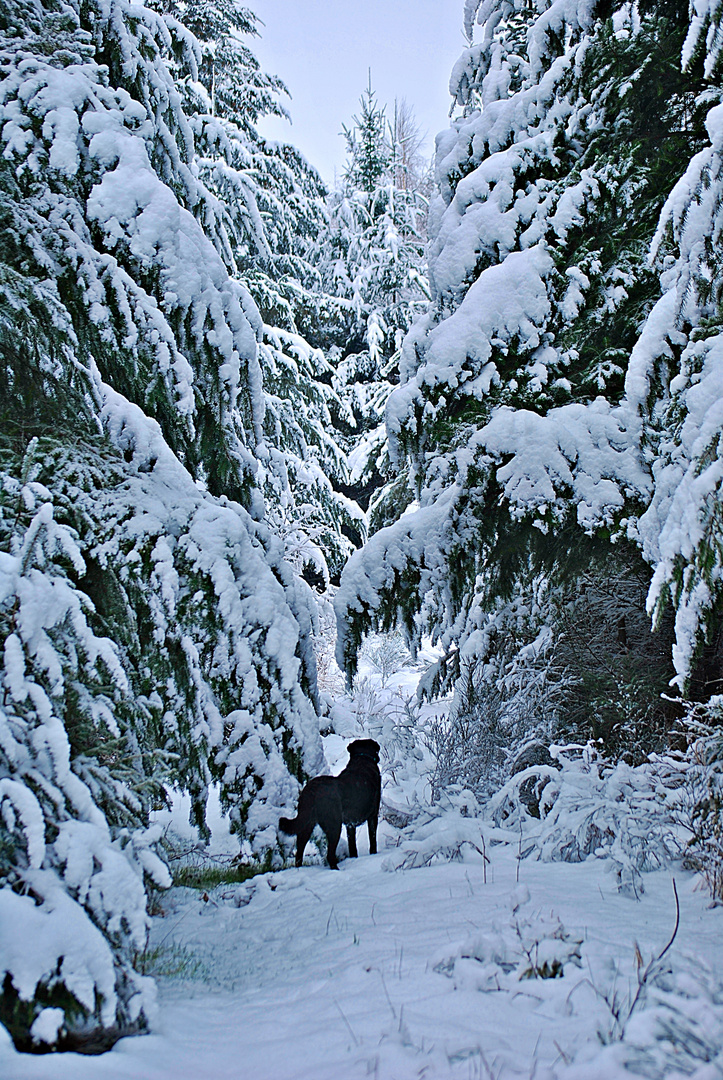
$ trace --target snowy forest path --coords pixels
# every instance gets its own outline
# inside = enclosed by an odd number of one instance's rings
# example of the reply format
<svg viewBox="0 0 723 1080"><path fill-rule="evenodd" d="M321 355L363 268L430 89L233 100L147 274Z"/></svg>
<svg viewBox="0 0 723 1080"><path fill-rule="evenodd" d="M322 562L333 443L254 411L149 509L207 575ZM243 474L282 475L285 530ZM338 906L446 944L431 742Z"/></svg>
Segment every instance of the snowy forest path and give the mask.
<svg viewBox="0 0 723 1080"><path fill-rule="evenodd" d="M267 874L236 887L221 886L206 899L194 889L174 889L164 900L165 915L154 918L152 942L177 973L160 980L160 1015L153 1035L125 1039L101 1059L69 1055L4 1060L0 1046L0 1075L10 1080L355 1080L370 1075L393 1080L484 1077L486 1061L496 1077L529 1076L535 1061L550 1066L587 1045L598 1046L597 1030L610 1016L589 982L592 977L603 992L612 978L621 992L634 981L634 941L638 941L644 958L658 951L669 937L674 914L669 872L645 875L646 890L639 903L619 895L602 859L579 865L523 862L518 887L514 846L494 847L486 878L481 862L453 862L397 873L384 871L385 854L344 861L337 874L317 865ZM482 993L480 961L462 959L450 973L446 960L465 955L461 943L502 940L509 930L514 904L529 891L533 921L560 917L570 938L583 940L583 968L570 965L563 978L527 980ZM684 873L679 880L682 920L674 951L723 960L721 919L705 910L705 896L693 891L694 879Z"/></svg>

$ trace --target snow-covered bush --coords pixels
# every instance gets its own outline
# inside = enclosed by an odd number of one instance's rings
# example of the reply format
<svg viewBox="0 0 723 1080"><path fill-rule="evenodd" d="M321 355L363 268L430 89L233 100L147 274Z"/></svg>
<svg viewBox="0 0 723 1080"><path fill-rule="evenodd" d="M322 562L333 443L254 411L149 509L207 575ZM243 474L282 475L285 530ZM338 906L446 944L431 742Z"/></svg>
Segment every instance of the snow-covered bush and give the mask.
<svg viewBox="0 0 723 1080"><path fill-rule="evenodd" d="M636 1075L651 1077L709 1079L720 1068L723 1052L723 984L718 973L713 971L699 957L677 956L674 964L665 959L647 970L644 987L640 993L640 982L633 981L628 995L623 991L618 978L615 987L596 987L598 994L610 1007L609 1024L601 1023L598 1035L603 1048L591 1043L579 1052L574 1063L558 1068L555 1073L558 1080L605 1080L609 1077ZM642 958L638 952L636 958L638 980L641 976Z"/></svg>
<svg viewBox="0 0 723 1080"><path fill-rule="evenodd" d="M644 891L640 873L662 867L681 854L684 840L676 822L685 772L681 761L675 757L655 757L646 765L632 767L623 762L613 764L600 757L595 745L550 746L551 764L532 765L515 774L487 803L484 815L494 823L519 831L522 857L532 855L545 861L581 862L591 855L607 858L622 891L632 896Z"/></svg>
<svg viewBox="0 0 723 1080"><path fill-rule="evenodd" d="M413 661L409 651L400 633L390 633L379 635L372 635L365 641L360 654L361 659L375 672L379 674L381 687L385 687L391 677Z"/></svg>
<svg viewBox="0 0 723 1080"><path fill-rule="evenodd" d="M434 795L453 784L473 789L480 801L492 794L509 777L523 748L536 741L548 743L556 736L562 706L579 681L579 676L555 655L555 610L550 598L549 583L542 578L537 582L532 602L518 588L509 599L496 603L490 613L480 595L470 609L469 623L477 628L461 648L451 647L425 673L419 685L419 694L430 699L453 687L454 692L450 709L441 715L427 735L436 762L432 782Z"/></svg>
<svg viewBox="0 0 723 1080"><path fill-rule="evenodd" d="M428 745L434 756L435 770L431 780L434 800L438 798L441 791L456 785L470 788L481 799L497 790L508 776L521 749L532 741L543 739L548 742L554 730L553 694L543 692L542 684L550 681L543 675L538 683L531 669L529 682L518 692L506 690L501 680L496 680L488 667L475 658L462 661L450 710L433 724L426 736Z"/></svg>
<svg viewBox="0 0 723 1080"><path fill-rule="evenodd" d="M417 694L404 684L415 683L419 665L412 658L399 634L371 635L364 647L361 666L348 693L348 709L359 729L378 741L381 747L381 766L385 777L404 788L408 796L412 789L416 791L415 800L419 795L419 789L427 786L432 763L429 747L431 732L435 723L436 710L424 705Z"/></svg>
<svg viewBox="0 0 723 1080"><path fill-rule="evenodd" d="M367 728L371 731L380 729L384 721L385 713L385 697L380 692L377 680L369 676L359 676L355 677L350 696L354 717L357 725L361 728Z"/></svg>
<svg viewBox="0 0 723 1080"><path fill-rule="evenodd" d="M438 862L473 860L482 863L485 868L488 863L489 824L483 821L478 803L472 791L457 788L446 792L443 799L434 805L417 805L411 819L401 831L397 839L397 847L384 859L383 868L389 871L408 869L431 865Z"/></svg>
<svg viewBox="0 0 723 1080"><path fill-rule="evenodd" d="M490 931L478 933L451 947L447 947L433 958L433 969L454 979L455 989L490 991L514 991L519 980L561 978L572 968L581 968L581 939L572 938L554 912L542 913L531 906L530 894L525 886L517 886L510 898L510 916L506 924L494 924Z"/></svg>
<svg viewBox="0 0 723 1080"><path fill-rule="evenodd" d="M717 695L705 704L690 704L681 723L689 744L685 758L685 769L678 810L677 820L686 833L685 864L700 872L705 880L714 903L723 903L723 730L721 726L723 699Z"/></svg>
<svg viewBox="0 0 723 1080"><path fill-rule="evenodd" d="M416 761L418 769L420 761L425 757L424 748L432 721L424 717L418 697L411 693L407 694L400 687L388 700L385 713L385 720L379 729L379 734L383 747L382 758L388 771L393 775L395 768L402 764L413 765Z"/></svg>

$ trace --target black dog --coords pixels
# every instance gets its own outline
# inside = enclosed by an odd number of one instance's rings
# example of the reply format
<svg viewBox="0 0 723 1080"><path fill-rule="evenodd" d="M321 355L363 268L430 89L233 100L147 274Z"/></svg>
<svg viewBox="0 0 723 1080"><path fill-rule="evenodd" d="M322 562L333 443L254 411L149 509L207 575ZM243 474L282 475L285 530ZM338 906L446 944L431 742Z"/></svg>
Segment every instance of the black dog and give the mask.
<svg viewBox="0 0 723 1080"><path fill-rule="evenodd" d="M322 776L310 780L301 792L296 819L280 818L279 826L285 833L297 836L295 864L301 867L305 847L315 826L320 825L326 836L328 844L327 860L330 868L337 869L336 849L340 837L342 823L346 825L350 857L357 857L356 827L366 821L368 826L370 853L377 854L376 834L381 794L381 778L378 766L380 747L374 739L354 740L348 747L350 761L338 777Z"/></svg>

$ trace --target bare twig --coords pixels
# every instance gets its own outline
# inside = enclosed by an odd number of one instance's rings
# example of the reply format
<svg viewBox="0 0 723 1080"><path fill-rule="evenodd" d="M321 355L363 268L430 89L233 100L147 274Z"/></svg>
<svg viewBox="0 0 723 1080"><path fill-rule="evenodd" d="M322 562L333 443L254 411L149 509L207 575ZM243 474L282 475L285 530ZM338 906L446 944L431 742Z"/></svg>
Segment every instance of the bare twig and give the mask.
<svg viewBox="0 0 723 1080"><path fill-rule="evenodd" d="M356 1046L359 1046L358 1040L352 1028L341 1007L337 1001L334 1002Z"/></svg>
<svg viewBox="0 0 723 1080"><path fill-rule="evenodd" d="M680 921L680 906L676 882L673 877L672 882L676 906L676 917L674 929L670 939L662 951L657 958L657 962L660 961L673 944L678 932Z"/></svg>
<svg viewBox="0 0 723 1080"><path fill-rule="evenodd" d="M676 882L673 877L672 882L676 907L676 915L674 928L671 936L667 943L659 954L651 959L644 971L641 974L642 958L637 943L635 943L636 957L638 965L638 988L621 1028L620 1039L624 1037L625 1029L642 996L643 991L652 972L672 946L677 935L680 923L680 906Z"/></svg>
<svg viewBox="0 0 723 1080"><path fill-rule="evenodd" d="M553 1040L553 1043L557 1050L565 1065L571 1065L572 1059L561 1047L557 1040Z"/></svg>
<svg viewBox="0 0 723 1080"><path fill-rule="evenodd" d="M397 1019L397 1013L392 1002L387 988L385 979L382 971L380 970L379 972L383 987L384 991L386 997L391 1011L394 1018Z"/></svg>

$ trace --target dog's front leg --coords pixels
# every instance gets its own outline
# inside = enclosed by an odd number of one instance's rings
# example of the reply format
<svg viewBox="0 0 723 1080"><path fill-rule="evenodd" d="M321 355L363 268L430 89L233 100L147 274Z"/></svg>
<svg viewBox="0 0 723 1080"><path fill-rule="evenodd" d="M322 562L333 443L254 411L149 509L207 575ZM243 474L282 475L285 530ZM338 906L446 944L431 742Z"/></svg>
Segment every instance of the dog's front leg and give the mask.
<svg viewBox="0 0 723 1080"><path fill-rule="evenodd" d="M369 837L369 846L370 854L377 854L377 837L378 813L374 813L367 821Z"/></svg>
<svg viewBox="0 0 723 1080"><path fill-rule="evenodd" d="M355 858L358 856L356 839L356 827L351 825L347 825L346 828L349 852L349 856Z"/></svg>

